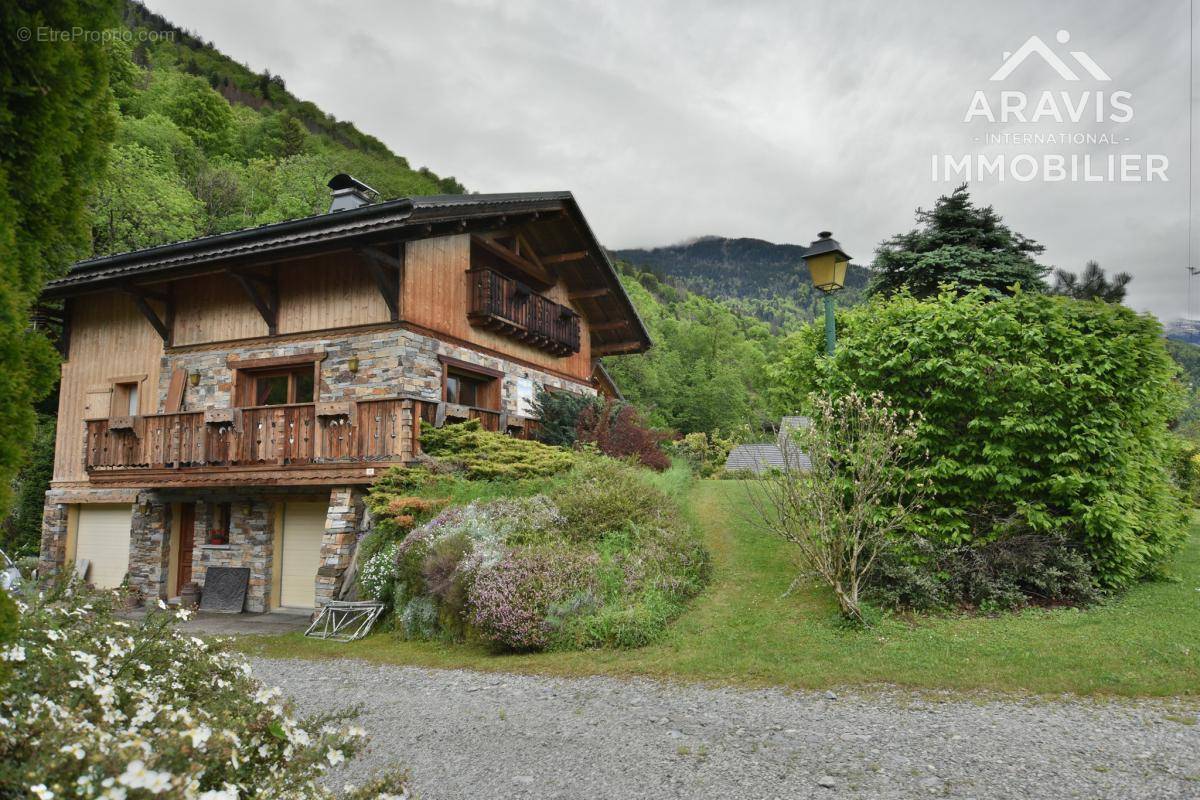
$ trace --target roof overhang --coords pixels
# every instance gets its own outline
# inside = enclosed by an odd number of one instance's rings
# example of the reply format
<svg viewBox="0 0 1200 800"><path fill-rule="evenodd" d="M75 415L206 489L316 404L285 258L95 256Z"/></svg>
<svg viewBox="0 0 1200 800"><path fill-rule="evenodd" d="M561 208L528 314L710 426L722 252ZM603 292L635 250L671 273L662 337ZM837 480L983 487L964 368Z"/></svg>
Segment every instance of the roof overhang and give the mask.
<svg viewBox="0 0 1200 800"><path fill-rule="evenodd" d="M106 291L122 291L234 267L249 267L364 246L519 226L547 264L552 264L566 284L571 299L592 328L592 345L595 355L640 352L650 348L650 337L609 260L569 191L480 195L442 195L405 198L82 261L74 265L65 277L49 282L42 298L53 300Z"/></svg>

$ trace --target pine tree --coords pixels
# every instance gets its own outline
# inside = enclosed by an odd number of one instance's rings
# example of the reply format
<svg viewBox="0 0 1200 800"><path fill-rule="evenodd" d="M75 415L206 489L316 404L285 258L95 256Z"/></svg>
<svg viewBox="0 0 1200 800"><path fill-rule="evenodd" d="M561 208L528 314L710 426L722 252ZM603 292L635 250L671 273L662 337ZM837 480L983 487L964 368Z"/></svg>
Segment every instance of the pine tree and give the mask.
<svg viewBox="0 0 1200 800"><path fill-rule="evenodd" d="M1123 302L1132 276L1124 272L1117 273L1110 281L1097 261L1091 260L1086 263L1085 268L1081 275L1062 269L1055 270L1055 282L1051 292L1083 300L1097 300L1117 304Z"/></svg>
<svg viewBox="0 0 1200 800"><path fill-rule="evenodd" d="M919 227L907 233L897 235L882 244L876 253L873 276L867 292L872 295L891 295L905 288L918 298L936 295L941 284L953 284L964 292L980 285L997 293L1008 293L1015 284L1025 291L1046 291L1044 278L1048 270L1033 259L1044 250L1042 245L1008 228L993 208L974 206L964 183L947 196L940 197L931 210L917 209Z"/></svg>

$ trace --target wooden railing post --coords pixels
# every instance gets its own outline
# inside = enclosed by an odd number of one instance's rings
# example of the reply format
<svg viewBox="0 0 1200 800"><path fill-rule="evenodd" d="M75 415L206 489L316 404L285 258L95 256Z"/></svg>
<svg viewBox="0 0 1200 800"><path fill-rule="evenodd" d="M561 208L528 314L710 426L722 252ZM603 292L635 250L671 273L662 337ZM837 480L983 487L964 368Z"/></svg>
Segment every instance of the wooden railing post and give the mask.
<svg viewBox="0 0 1200 800"><path fill-rule="evenodd" d="M419 424L419 418L414 412L414 400L406 399L400 403L400 418L399 425L400 429L399 456L404 461L411 461L415 454L414 432Z"/></svg>

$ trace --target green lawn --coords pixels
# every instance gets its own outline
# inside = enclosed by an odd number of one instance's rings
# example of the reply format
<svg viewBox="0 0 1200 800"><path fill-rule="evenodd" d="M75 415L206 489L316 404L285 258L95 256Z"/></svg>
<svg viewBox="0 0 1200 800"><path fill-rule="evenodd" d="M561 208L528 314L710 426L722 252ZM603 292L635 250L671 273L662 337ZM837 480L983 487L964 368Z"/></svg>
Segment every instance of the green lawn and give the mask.
<svg viewBox="0 0 1200 800"><path fill-rule="evenodd" d="M691 495L692 509L703 528L715 562L714 582L658 644L637 650L495 655L480 646L402 641L385 632L356 643L340 644L303 639L300 635L240 640L246 651L267 656L315 658L349 657L384 663L567 675L648 676L688 681L812 688L884 683L931 689L1141 696L1200 696L1200 537L1196 530L1169 570L1178 579L1142 585L1120 598L1091 610L1034 610L1002 617L940 617L906 621L893 618L868 631L845 631L833 625L834 606L823 589L808 586L783 596L794 574L785 548L739 519L743 490L736 482L699 482Z"/></svg>

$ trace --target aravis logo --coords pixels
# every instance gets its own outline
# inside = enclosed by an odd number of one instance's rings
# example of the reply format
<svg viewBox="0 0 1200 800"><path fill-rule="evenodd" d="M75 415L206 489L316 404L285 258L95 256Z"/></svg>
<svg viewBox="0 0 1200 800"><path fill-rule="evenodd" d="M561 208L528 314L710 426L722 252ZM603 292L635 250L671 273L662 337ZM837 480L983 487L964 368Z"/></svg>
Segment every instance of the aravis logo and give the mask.
<svg viewBox="0 0 1200 800"><path fill-rule="evenodd" d="M1056 71L1062 79L1070 81L1080 81L1080 76L1037 35L1031 35L1017 51L1003 53L1003 63L990 77L990 81L1001 81L1007 78L1032 55L1038 55L1047 64ZM1080 51L1070 51L1069 55L1093 78L1099 81L1111 81L1111 77L1086 52ZM1056 35L1057 43L1066 44L1070 41L1070 33L1065 30L1059 30Z"/></svg>
<svg viewBox="0 0 1200 800"><path fill-rule="evenodd" d="M1167 181L1168 158L1162 154L1122 152L1132 141L1133 93L1112 87L1113 77L1082 49L1053 48L1037 35L1030 35L1016 51L1003 53L1002 64L991 73L988 83L973 91L961 121L969 127L975 152L933 154L931 179L941 182L1145 182ZM997 85L1017 75L1036 79L1046 87L1033 90ZM1060 46L1069 44L1072 35L1066 30L1058 30L1055 39ZM1075 87L1062 86L1058 81L1074 83Z"/></svg>

